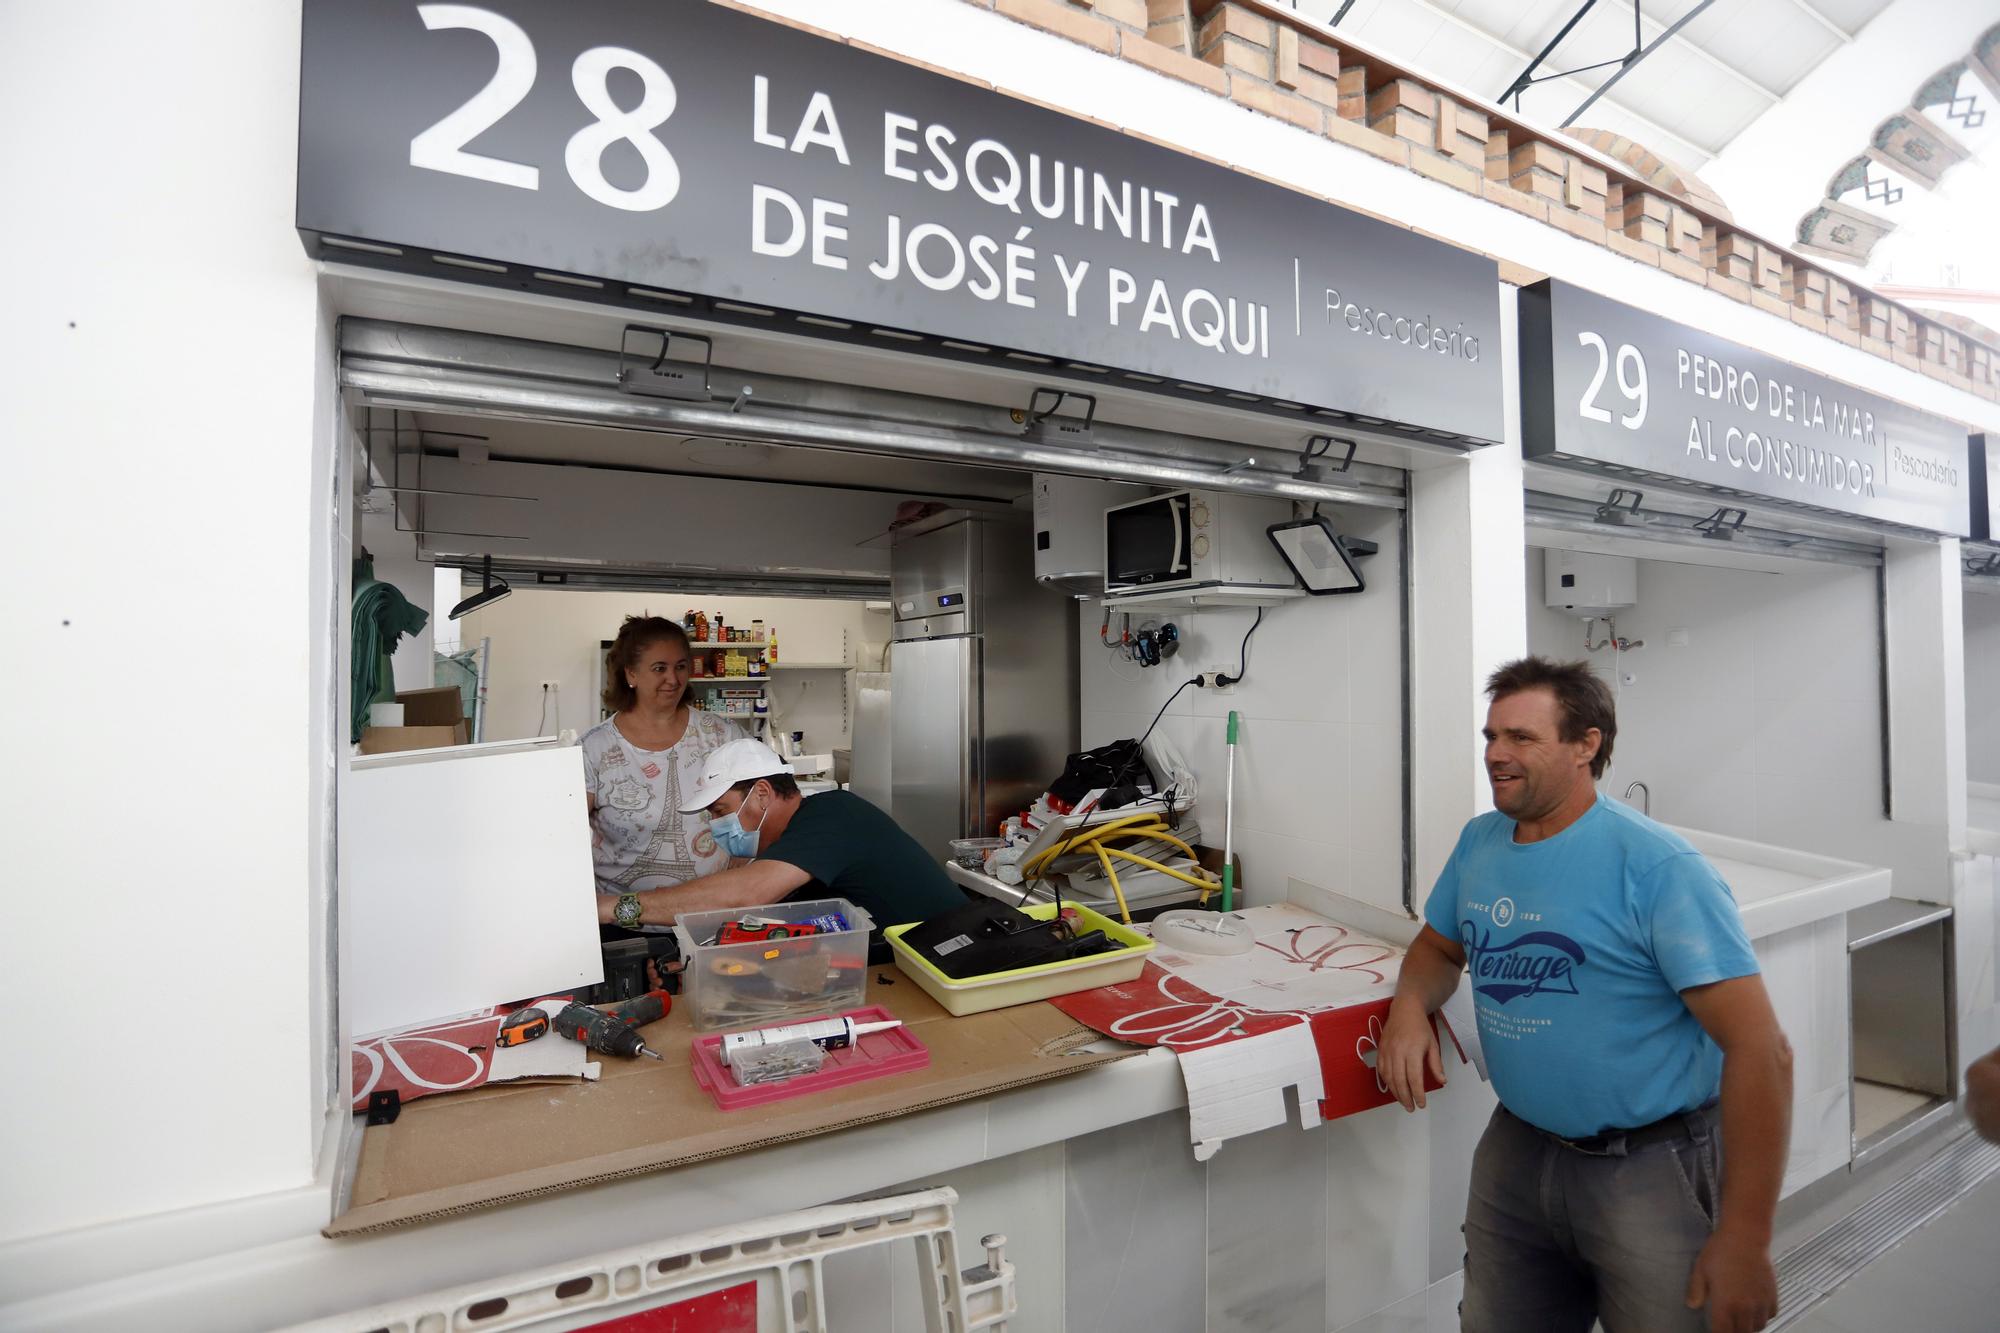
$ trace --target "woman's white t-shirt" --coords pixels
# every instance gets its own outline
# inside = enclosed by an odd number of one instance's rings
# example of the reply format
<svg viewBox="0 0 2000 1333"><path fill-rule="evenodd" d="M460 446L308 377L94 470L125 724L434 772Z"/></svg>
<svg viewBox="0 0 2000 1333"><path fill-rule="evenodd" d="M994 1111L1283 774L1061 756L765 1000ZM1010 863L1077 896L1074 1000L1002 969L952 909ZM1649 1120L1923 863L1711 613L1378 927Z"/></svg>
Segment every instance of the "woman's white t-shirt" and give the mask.
<svg viewBox="0 0 2000 1333"><path fill-rule="evenodd" d="M592 818L595 883L599 893L615 895L671 886L728 868L730 858L711 836L705 814L680 815L681 794L692 784L694 772L715 748L745 735L733 722L703 710L691 710L685 732L675 746L654 752L634 745L609 718L589 729L581 739L587 790L597 803Z"/></svg>

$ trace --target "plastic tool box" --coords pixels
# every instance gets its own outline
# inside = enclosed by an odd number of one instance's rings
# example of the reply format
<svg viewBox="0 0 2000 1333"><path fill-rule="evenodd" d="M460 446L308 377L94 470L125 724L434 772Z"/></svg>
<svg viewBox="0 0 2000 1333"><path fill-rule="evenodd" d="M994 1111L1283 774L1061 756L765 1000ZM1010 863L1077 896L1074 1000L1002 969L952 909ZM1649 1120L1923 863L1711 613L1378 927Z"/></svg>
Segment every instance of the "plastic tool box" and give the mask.
<svg viewBox="0 0 2000 1333"><path fill-rule="evenodd" d="M682 1006L698 1033L772 1025L859 1006L864 1001L869 932L873 929L872 916L843 897L682 914L674 927L684 959ZM773 921L806 922L835 912L846 920L850 929L779 940L756 940L726 945L714 944L724 923L750 916Z"/></svg>

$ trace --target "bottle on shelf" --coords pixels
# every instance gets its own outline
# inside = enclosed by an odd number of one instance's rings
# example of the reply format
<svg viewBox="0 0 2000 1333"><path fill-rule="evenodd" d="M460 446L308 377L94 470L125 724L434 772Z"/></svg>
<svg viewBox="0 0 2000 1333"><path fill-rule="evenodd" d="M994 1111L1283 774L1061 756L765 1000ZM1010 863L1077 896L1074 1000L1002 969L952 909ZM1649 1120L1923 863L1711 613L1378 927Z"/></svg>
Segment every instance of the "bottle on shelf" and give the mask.
<svg viewBox="0 0 2000 1333"><path fill-rule="evenodd" d="M717 642L730 642L728 625L724 621L722 612L717 611L712 619L711 624L714 637Z"/></svg>
<svg viewBox="0 0 2000 1333"><path fill-rule="evenodd" d="M769 635L764 656L767 666L774 665L778 662L778 640L774 625L769 631Z"/></svg>
<svg viewBox="0 0 2000 1333"><path fill-rule="evenodd" d="M709 638L710 623L705 612L696 611L695 616L695 624L694 636L697 642L707 642Z"/></svg>
<svg viewBox="0 0 2000 1333"><path fill-rule="evenodd" d="M766 633L764 621L760 619L753 619L751 623L751 641L759 644L766 642Z"/></svg>
<svg viewBox="0 0 2000 1333"><path fill-rule="evenodd" d="M696 613L693 609L689 609L685 613L680 626L691 638L696 636L697 622Z"/></svg>

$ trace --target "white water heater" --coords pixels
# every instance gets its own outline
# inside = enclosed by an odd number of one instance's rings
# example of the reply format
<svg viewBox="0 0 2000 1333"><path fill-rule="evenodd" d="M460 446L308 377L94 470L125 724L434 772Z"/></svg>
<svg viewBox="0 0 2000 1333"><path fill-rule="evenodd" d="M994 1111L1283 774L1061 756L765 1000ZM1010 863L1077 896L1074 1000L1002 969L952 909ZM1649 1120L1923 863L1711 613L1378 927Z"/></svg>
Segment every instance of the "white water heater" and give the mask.
<svg viewBox="0 0 2000 1333"><path fill-rule="evenodd" d="M1546 550L1545 600L1548 607L1585 618L1602 618L1636 604L1638 562L1635 558L1559 549Z"/></svg>
<svg viewBox="0 0 2000 1333"><path fill-rule="evenodd" d="M1045 586L1061 589L1079 597L1099 597L1104 593L1103 517L1106 509L1146 495L1146 487L1063 475L1037 473L1033 479L1033 537L1035 553L1035 578Z"/></svg>

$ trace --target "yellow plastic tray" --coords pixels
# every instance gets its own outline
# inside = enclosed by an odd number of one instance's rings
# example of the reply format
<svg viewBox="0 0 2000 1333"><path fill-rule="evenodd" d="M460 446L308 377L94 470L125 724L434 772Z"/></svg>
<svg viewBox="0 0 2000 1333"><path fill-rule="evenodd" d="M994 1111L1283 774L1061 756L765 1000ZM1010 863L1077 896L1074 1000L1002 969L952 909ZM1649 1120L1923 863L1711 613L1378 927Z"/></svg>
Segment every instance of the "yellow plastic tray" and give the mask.
<svg viewBox="0 0 2000 1333"><path fill-rule="evenodd" d="M955 1017L1054 997L1133 979L1139 975L1155 942L1134 930L1081 904L1066 904L1077 912L1081 931L1096 929L1123 947L1113 952L996 972L965 979L950 978L904 943L902 936L919 922L889 927L883 933L892 950L898 967ZM1043 921L1054 919L1058 905L1047 903L1024 909L1027 915Z"/></svg>

